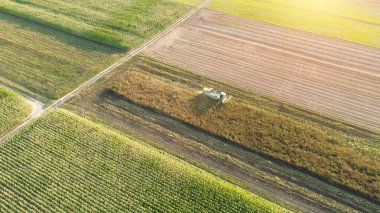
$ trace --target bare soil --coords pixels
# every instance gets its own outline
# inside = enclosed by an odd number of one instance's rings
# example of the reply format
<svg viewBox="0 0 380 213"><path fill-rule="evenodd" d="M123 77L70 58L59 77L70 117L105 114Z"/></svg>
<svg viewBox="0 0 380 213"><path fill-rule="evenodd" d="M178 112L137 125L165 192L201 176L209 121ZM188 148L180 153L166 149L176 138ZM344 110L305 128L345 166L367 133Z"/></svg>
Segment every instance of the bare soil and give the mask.
<svg viewBox="0 0 380 213"><path fill-rule="evenodd" d="M184 66L204 75L289 102L307 108L346 119L359 125L368 127L378 130L380 129L380 49L324 36L237 17L204 9L187 21L185 25L179 27L149 49L148 53L152 55L179 65Z"/></svg>

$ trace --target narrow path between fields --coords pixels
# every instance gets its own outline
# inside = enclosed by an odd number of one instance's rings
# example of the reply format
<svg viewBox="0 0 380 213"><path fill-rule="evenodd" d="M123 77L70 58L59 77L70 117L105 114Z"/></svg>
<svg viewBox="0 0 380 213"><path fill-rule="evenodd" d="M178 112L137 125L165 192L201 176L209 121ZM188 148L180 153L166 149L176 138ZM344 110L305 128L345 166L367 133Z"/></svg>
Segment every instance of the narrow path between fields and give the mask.
<svg viewBox="0 0 380 213"><path fill-rule="evenodd" d="M43 112L44 105L45 104L32 97L16 90L8 86L1 83L0 82L0 86L4 87L15 92L19 94L28 100L28 101L32 106L32 111L28 117L24 119L24 122L31 119L37 115Z"/></svg>
<svg viewBox="0 0 380 213"><path fill-rule="evenodd" d="M138 48L129 52L122 58L118 61L107 68L100 72L92 78L61 98L57 100L47 107L43 109L42 107L40 108L37 107L31 116L27 118L24 122L7 133L0 138L0 142L6 141L4 140L9 137L37 118L51 109L57 108L58 107L77 94L82 90L88 86L92 84L124 63L133 57L137 55L143 51L148 47L172 31L178 26L184 22L201 9L211 2L211 0L205 0L195 8L179 19L173 24L155 36L150 40L142 45ZM36 106L40 106L38 103Z"/></svg>

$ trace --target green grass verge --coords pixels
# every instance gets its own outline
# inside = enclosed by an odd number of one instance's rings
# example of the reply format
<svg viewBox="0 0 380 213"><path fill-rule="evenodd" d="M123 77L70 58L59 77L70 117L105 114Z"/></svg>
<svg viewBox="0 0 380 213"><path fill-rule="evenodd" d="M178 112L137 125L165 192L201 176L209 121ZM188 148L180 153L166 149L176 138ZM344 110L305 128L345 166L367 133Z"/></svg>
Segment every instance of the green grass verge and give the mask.
<svg viewBox="0 0 380 213"><path fill-rule="evenodd" d="M0 12L0 82L6 84L24 92L39 98L55 99L62 96L107 66L119 56L121 51L102 45L65 33L22 19L12 16Z"/></svg>
<svg viewBox="0 0 380 213"><path fill-rule="evenodd" d="M1 135L19 123L24 119L31 113L32 109L31 104L24 98L20 95L4 87L0 86L0 135Z"/></svg>
<svg viewBox="0 0 380 213"><path fill-rule="evenodd" d="M107 212L128 211L146 211L201 212L251 212L255 210L261 212L286 212L282 208L229 183L228 183L158 150L78 116L66 110L53 110L25 128L20 132L0 145L0 154L2 158L0 165L1 175L0 184L1 210L18 212L29 211L48 211L52 212L63 211L79 212L84 211L103 211Z"/></svg>
<svg viewBox="0 0 380 213"><path fill-rule="evenodd" d="M289 0L285 1L279 0L253 0L249 1L243 0L214 0L209 6L210 9L220 11L239 16L293 28L321 34L373 46L380 47L380 12L379 4L373 5L368 1L358 2L346 0L312 0L308 1L298 0Z"/></svg>
<svg viewBox="0 0 380 213"><path fill-rule="evenodd" d="M36 0L20 1L4 0L0 5L0 11L6 12L12 14L32 20L36 22L45 24L52 27L69 32L78 36L119 48L131 49L141 44L146 40L172 23L182 15L201 1L199 0L110 0L106 2L100 0L86 1L82 1L68 0L64 1L54 0Z"/></svg>
<svg viewBox="0 0 380 213"><path fill-rule="evenodd" d="M376 199L380 196L377 186L380 182L380 166L377 161L378 157L370 151L369 153L360 153L346 145L350 143L361 144L369 143L366 140L350 136L342 132L330 129L316 123L287 116L281 113L238 100L233 100L223 107L196 94L194 90L176 85L148 74L143 74L136 72L129 72L115 82L110 84L110 88L116 93L134 102L167 114L202 129L232 141L252 150L256 151L304 169L320 176L327 180L360 192L368 197ZM166 65L148 64L143 64L139 67L123 67L119 69L132 71L136 70L143 71L149 71L149 69L163 69Z"/></svg>

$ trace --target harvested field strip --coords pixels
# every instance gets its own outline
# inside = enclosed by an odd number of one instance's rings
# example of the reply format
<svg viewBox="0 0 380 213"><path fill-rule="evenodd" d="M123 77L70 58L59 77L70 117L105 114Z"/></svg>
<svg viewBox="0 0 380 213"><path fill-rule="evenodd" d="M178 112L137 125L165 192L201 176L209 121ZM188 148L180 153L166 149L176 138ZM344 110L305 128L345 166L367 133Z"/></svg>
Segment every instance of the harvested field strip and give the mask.
<svg viewBox="0 0 380 213"><path fill-rule="evenodd" d="M346 135L333 132L314 124L302 121L251 105L244 104L236 99L225 105L219 105L215 102L190 90L151 75L131 71L115 82L109 88L116 93L134 102L167 114L202 129L232 141L252 150L275 158L304 169L336 183L357 191L376 200L380 197L380 192L376 187L380 182L380 164L376 161L358 153L344 146L343 140L348 140Z"/></svg>
<svg viewBox="0 0 380 213"><path fill-rule="evenodd" d="M1 211L24 211L28 210L61 212L66 211L104 211L108 212L123 211L156 211L193 212L204 211L217 212L223 210L231 212L250 212L255 210L261 212L286 212L282 208L233 185L223 181L209 174L142 143L87 120L65 110L54 110L40 118L1 145L0 152L2 159L0 163L0 169L2 176L0 183Z"/></svg>
<svg viewBox="0 0 380 213"><path fill-rule="evenodd" d="M90 77L120 56L120 52L112 48L92 42L58 31L9 15L0 12L0 26L2 30L0 32L0 82L8 85L10 81L20 86L9 85L19 89L28 94L31 94L40 98L54 99L60 97Z"/></svg>
<svg viewBox="0 0 380 213"><path fill-rule="evenodd" d="M56 29L63 30L81 37L119 48L131 49L140 45L151 36L164 29L186 12L202 1L198 0L111 0L106 2L98 0L94 1L80 1L68 0L64 1L52 0L32 0L27 2L21 1L4 0L0 6L0 11L5 12L56 28Z"/></svg>
<svg viewBox="0 0 380 213"><path fill-rule="evenodd" d="M204 30L209 30L215 33L223 34L242 39L285 50L326 61L351 67L379 72L380 49L372 47L360 45L345 41L333 39L323 36L296 30L290 29L252 20L248 20L214 11L205 10L201 10L198 14L188 21L187 24L194 27L198 27Z"/></svg>
<svg viewBox="0 0 380 213"><path fill-rule="evenodd" d="M312 34L234 17L211 11L204 10L187 22L188 25L178 29L159 42L149 50L150 54L165 60L191 69L205 75L293 103L349 120L364 126L380 130L380 49L352 43ZM361 60L360 55L368 56L368 61ZM284 39L282 44L279 35Z"/></svg>
<svg viewBox="0 0 380 213"><path fill-rule="evenodd" d="M161 76L175 82L180 82L193 89L199 89L200 85L205 86L213 85L213 87L222 89L227 91L235 97L261 108L265 108L283 113L288 116L291 116L301 120L308 120L344 133L351 136L359 137L363 139L368 140L369 144L376 145L373 141L380 141L380 136L379 132L374 132L364 128L359 127L330 116L322 115L314 111L306 110L306 109L285 103L283 101L255 93L250 90L246 90L242 88L218 81L213 78L207 77L201 74L197 74L196 71L179 66L175 64L166 62L157 58L153 58L147 55L141 55L136 57L128 63L127 67L131 70L142 70L152 74ZM380 152L379 154L379 158L380 160ZM362 144L363 141L359 143Z"/></svg>
<svg viewBox="0 0 380 213"><path fill-rule="evenodd" d="M330 1L328 0L308 1L296 0L289 0L285 2L280 0L261 1L257 0L248 1L240 0L215 0L209 6L210 9L219 11L246 18L253 19L270 23L334 37L361 43L368 45L380 47L380 38L379 40L380 31L380 4L374 4L369 1L363 0L359 1L339 0Z"/></svg>
<svg viewBox="0 0 380 213"><path fill-rule="evenodd" d="M28 116L28 115L32 110L31 104L24 98L20 95L4 87L0 86L0 135L1 135L19 123Z"/></svg>

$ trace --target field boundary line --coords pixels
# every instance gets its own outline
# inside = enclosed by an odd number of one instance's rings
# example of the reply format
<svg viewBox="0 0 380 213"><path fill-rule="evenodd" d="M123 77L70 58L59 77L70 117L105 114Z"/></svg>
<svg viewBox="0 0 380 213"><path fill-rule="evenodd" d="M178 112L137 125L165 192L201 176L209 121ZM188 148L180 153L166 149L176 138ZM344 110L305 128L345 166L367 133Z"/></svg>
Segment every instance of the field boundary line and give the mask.
<svg viewBox="0 0 380 213"><path fill-rule="evenodd" d="M7 138L11 136L28 124L32 121L39 117L51 109L57 108L58 107L77 94L85 88L94 83L101 78L126 62L146 49L157 41L165 36L187 20L201 9L211 2L211 0L206 0L201 3L195 8L181 17L174 23L170 26L165 29L161 32L157 34L151 39L136 49L130 51L126 55L110 66L97 74L93 77L69 93L59 99L55 101L44 109L32 116L27 119L21 124L2 136L0 139L0 142L3 142Z"/></svg>

